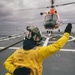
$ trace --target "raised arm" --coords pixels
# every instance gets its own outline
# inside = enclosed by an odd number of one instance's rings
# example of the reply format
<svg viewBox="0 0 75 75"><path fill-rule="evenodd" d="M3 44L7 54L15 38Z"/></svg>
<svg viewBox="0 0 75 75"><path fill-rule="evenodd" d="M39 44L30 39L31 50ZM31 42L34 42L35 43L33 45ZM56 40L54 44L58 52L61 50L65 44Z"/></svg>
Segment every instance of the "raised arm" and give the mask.
<svg viewBox="0 0 75 75"><path fill-rule="evenodd" d="M37 60L42 61L53 54L59 51L67 42L69 38L72 27L73 26L69 23L66 28L64 32L64 35L58 40L52 44L44 47L40 47L38 52L39 58L38 56L39 59Z"/></svg>

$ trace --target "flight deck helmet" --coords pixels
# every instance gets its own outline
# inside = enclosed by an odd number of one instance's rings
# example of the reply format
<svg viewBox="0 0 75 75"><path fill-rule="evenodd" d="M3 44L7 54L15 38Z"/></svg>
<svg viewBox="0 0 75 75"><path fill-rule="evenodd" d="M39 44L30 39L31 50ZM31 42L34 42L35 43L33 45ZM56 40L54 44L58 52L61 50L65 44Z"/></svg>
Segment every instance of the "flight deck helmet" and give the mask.
<svg viewBox="0 0 75 75"><path fill-rule="evenodd" d="M27 33L26 33L25 40L23 41L23 47L24 47L24 50L26 48L26 49L30 49L36 46L38 46L38 45L42 44L42 36L40 31L38 27L34 27L34 26L28 26L26 28L27 29ZM28 47L28 48L27 48ZM30 47L30 48L29 48Z"/></svg>
<svg viewBox="0 0 75 75"><path fill-rule="evenodd" d="M31 26L27 26L26 28L28 32L27 31L26 38L34 41L38 43L41 43L39 42L43 39L42 38L41 32L38 27Z"/></svg>

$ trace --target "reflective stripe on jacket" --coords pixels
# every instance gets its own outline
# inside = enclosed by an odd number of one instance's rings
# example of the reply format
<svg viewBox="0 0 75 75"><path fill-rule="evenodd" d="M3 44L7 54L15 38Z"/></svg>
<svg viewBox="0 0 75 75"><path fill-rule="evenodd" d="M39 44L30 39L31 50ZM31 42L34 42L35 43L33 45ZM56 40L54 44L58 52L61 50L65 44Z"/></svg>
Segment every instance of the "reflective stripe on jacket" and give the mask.
<svg viewBox="0 0 75 75"><path fill-rule="evenodd" d="M7 70L8 72L9 73L4 75L13 75L14 70L19 67L27 67L31 69L31 71L30 75L42 75L42 64L44 60L58 51L65 45L69 38L69 34L68 33L64 33L64 35L57 41L50 45L42 47L37 47L36 50L31 50L27 51L21 48L15 51L4 63L4 66Z"/></svg>

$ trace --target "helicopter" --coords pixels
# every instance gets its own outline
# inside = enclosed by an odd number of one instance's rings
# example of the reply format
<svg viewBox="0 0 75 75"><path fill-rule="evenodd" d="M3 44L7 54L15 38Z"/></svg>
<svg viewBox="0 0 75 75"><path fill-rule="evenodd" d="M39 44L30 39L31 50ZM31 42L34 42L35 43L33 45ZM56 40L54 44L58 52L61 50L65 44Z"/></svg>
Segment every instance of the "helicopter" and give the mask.
<svg viewBox="0 0 75 75"><path fill-rule="evenodd" d="M44 19L44 23L45 21L44 25L45 29L57 29L60 25L60 23L57 11L54 7L54 0L51 0L51 6L50 11L46 12L41 12L40 15L46 14L45 18ZM47 8L48 8L48 7L47 6Z"/></svg>
<svg viewBox="0 0 75 75"><path fill-rule="evenodd" d="M41 12L40 15L41 15L45 14L44 21L44 28L50 30L51 30L55 29L60 28L58 27L62 25L62 21L60 21L57 10L56 11L55 7L67 5L72 4L74 4L75 2L67 3L66 4L54 5L54 0L51 0L51 6L45 7L43 8L49 8L51 9L47 12ZM52 31L47 31L47 33L52 33ZM60 32L60 29L58 29L58 32Z"/></svg>
<svg viewBox="0 0 75 75"><path fill-rule="evenodd" d="M45 8L50 9L48 12L41 12L40 15L44 15L45 13L44 20L44 24L43 22L44 27L47 31L47 33L52 33L52 30L57 29L58 29L58 32L60 32L59 26L61 26L63 24L61 20L59 18L58 13L55 7L63 6L73 4L75 4L75 2L66 3L57 5L55 5L55 0L50 0L51 2L50 1L51 5L52 6L42 7L35 8L23 9L25 10L29 10L42 9L47 9ZM19 10L22 11L24 10Z"/></svg>

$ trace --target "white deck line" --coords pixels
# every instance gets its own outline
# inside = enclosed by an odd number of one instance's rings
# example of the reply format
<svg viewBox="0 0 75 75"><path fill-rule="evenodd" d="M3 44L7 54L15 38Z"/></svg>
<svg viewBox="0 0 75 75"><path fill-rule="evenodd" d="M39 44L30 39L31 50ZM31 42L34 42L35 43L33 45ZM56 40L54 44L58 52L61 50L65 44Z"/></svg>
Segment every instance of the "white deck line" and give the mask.
<svg viewBox="0 0 75 75"><path fill-rule="evenodd" d="M9 47L11 48L7 48L10 49L18 49L22 47ZM4 49L6 47L0 47L0 49Z"/></svg>
<svg viewBox="0 0 75 75"><path fill-rule="evenodd" d="M75 49L60 49L60 51L65 51L70 52L68 51L72 52L75 52Z"/></svg>
<svg viewBox="0 0 75 75"><path fill-rule="evenodd" d="M43 45L43 46L47 46L49 39L49 37L47 37Z"/></svg>

